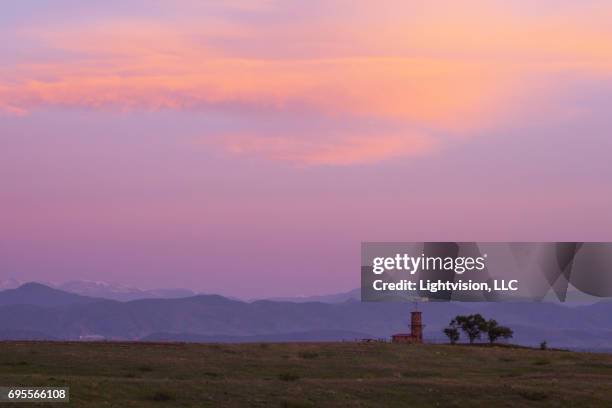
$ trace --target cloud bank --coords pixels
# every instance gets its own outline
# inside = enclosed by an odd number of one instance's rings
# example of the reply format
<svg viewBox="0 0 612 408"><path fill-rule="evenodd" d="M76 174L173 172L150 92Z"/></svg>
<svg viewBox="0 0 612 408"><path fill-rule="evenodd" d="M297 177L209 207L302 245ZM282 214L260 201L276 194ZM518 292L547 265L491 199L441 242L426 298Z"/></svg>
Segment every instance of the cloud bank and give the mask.
<svg viewBox="0 0 612 408"><path fill-rule="evenodd" d="M349 165L373 163L404 156L421 155L485 134L489 129L504 127L517 113L538 107L562 115L565 107L555 106L554 97L565 85L580 81L610 81L612 76L612 30L608 23L612 8L599 2L588 2L577 8L563 2L556 13L542 14L535 5L472 1L459 7L453 2L356 1L349 6L341 1L315 2L306 14L297 2L154 2L156 13L146 16L107 15L99 19L84 12L79 22L49 21L39 27L19 22L10 28L12 37L25 45L19 53L8 54L0 68L0 113L24 116L43 109L80 109L124 112L171 110L193 115L213 112L252 118L252 131L232 129L208 137L207 145L222 149L229 154L250 155L305 165ZM303 115L325 118L329 127L317 132L307 132L286 124L288 118ZM350 123L367 120L392 125L393 131L357 129ZM261 125L275 115L284 119L284 130L270 133ZM140 2L132 1L126 7L136 7Z"/></svg>

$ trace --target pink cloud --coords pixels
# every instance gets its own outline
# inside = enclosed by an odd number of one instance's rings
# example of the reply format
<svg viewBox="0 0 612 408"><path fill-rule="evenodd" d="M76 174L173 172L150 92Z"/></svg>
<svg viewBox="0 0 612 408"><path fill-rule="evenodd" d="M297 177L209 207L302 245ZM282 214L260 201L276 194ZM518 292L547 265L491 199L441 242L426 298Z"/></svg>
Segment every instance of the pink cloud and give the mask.
<svg viewBox="0 0 612 408"><path fill-rule="evenodd" d="M341 136L318 138L288 138L280 136L266 136L247 134L226 136L219 138L217 142L229 153L238 155L257 156L262 156L273 160L282 161L304 166L323 165L352 165L373 163L392 158L423 155L439 147L434 139L422 134L411 133L401 134L380 134Z"/></svg>
<svg viewBox="0 0 612 408"><path fill-rule="evenodd" d="M351 118L371 118L399 123L397 133L358 132L350 135L331 129L325 130L326 137L310 138L306 135L269 135L256 129L250 135L232 136L219 145L236 154L252 154L309 165L369 163L403 155L422 154L469 135L482 134L488 128L501 125L524 104L547 99L534 93L533 83L560 73L571 72L570 78L608 78L612 68L612 30L602 23L610 13L608 8L579 13L574 19L561 15L538 15L537 19L526 18L515 9L498 3L471 1L469 8L446 0L416 9L413 3L390 1L374 7L371 2L357 1L349 19L341 12L339 3L329 3L330 18L315 17L290 23L283 21L265 24L254 19L249 24L228 14L222 17L185 18L183 24L152 20L111 19L88 25L55 26L26 30L21 34L43 51L57 54L55 59L26 58L0 67L0 112L22 115L47 106L122 111L151 110L259 112L296 115L306 111L321 116L350 122ZM271 11L280 6L270 2L252 4L240 1L230 6L246 12ZM202 11L198 3L188 2L176 7ZM541 86L537 92L549 92Z"/></svg>

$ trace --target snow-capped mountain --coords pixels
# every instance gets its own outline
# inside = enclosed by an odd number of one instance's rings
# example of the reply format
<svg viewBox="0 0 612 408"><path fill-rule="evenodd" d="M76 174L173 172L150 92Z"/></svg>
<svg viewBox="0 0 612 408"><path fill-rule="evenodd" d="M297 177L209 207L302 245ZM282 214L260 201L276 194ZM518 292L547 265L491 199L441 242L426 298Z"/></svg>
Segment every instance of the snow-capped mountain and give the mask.
<svg viewBox="0 0 612 408"><path fill-rule="evenodd" d="M24 282L11 278L7 278L9 279L0 280L0 290L14 289L22 285Z"/></svg>
<svg viewBox="0 0 612 408"><path fill-rule="evenodd" d="M161 289L145 290L118 284L99 281L76 280L54 285L55 288L69 292L87 296L122 301L126 301L150 298L180 298L193 296L197 293L187 289Z"/></svg>

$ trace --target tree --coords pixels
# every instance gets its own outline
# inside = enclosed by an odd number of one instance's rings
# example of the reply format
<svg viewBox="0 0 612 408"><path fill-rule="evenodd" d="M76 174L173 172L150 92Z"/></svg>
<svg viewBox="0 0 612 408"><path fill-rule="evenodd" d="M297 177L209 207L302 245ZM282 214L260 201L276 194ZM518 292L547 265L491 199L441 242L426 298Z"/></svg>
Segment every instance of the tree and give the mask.
<svg viewBox="0 0 612 408"><path fill-rule="evenodd" d="M465 332L468 337L470 344L473 344L475 339L480 339L481 335L481 332L486 330L487 321L479 314L473 314L466 316L457 316L454 320L459 327Z"/></svg>
<svg viewBox="0 0 612 408"><path fill-rule="evenodd" d="M443 330L444 334L448 337L451 345L454 345L458 341L460 337L460 333L458 328L457 326L457 322L453 319L450 323L448 327L447 327Z"/></svg>
<svg viewBox="0 0 612 408"><path fill-rule="evenodd" d="M485 330L487 334L490 344L492 344L499 338L503 338L507 339L513 337L513 331L509 328L504 326L500 326L496 320L491 319L485 323Z"/></svg>

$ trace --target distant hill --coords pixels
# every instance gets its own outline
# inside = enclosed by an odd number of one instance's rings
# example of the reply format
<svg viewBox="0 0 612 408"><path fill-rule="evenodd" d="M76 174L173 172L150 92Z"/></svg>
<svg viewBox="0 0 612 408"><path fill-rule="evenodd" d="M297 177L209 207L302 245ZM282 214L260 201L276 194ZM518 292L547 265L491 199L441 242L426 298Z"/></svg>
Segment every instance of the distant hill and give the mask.
<svg viewBox="0 0 612 408"><path fill-rule="evenodd" d="M27 341L36 340L57 340L57 339L45 333L40 332L31 330L4 330L0 329L0 340L29 340Z"/></svg>
<svg viewBox="0 0 612 408"><path fill-rule="evenodd" d="M88 303L94 302L100 300L94 298L82 296L55 289L38 283L31 282L22 285L15 289L8 289L0 292L0 306L13 305L20 305L18 304L48 307L54 307Z"/></svg>
<svg viewBox="0 0 612 408"><path fill-rule="evenodd" d="M325 338L344 339L345 334L351 337L388 337L393 333L406 331L412 305L398 302L368 303L351 300L339 303L305 302L301 303L264 300L249 303L230 299L215 295L202 295L173 299L147 299L122 302L76 295L37 284L27 284L19 288L0 292L0 328L8 333L36 333L59 339L77 339L81 336L102 336L108 339L148 339L171 333L177 341L222 341L216 339L225 338L237 342L269 338L273 341L308 341ZM455 315L478 312L514 329L515 335L513 342L534 346L545 339L551 347L564 347L584 349L609 349L612 336L612 302L600 302L589 306L569 307L551 303L468 303L424 302L418 306L423 313L426 340L437 342L446 341L441 331Z"/></svg>
<svg viewBox="0 0 612 408"><path fill-rule="evenodd" d="M160 341L183 342L214 343L243 343L266 342L314 342L347 341L352 341L370 337L369 334L357 332L336 330L312 330L312 331L288 333L271 334L240 336L228 336L224 335L210 336L186 333L154 333L139 339L142 341Z"/></svg>
<svg viewBox="0 0 612 408"><path fill-rule="evenodd" d="M350 300L361 301L361 288L357 288L352 290L345 292L334 294L313 296L295 297L280 297L268 298L264 300L287 302L303 303L308 302L336 303L344 302Z"/></svg>

